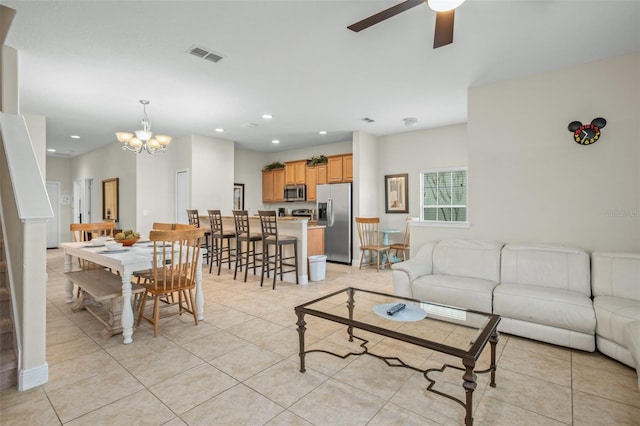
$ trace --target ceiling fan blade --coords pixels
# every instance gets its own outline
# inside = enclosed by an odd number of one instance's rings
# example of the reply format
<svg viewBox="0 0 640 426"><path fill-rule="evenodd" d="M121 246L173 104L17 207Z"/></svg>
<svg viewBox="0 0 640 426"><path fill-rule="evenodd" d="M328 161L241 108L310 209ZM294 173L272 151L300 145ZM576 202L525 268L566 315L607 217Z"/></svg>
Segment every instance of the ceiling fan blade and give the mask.
<svg viewBox="0 0 640 426"><path fill-rule="evenodd" d="M455 9L452 10L444 12L437 12L436 17L434 40L433 48L435 49L453 43L454 17Z"/></svg>
<svg viewBox="0 0 640 426"><path fill-rule="evenodd" d="M407 0L360 21L349 26L347 28L355 32L359 32L367 28L394 16L409 9L424 3L424 0Z"/></svg>

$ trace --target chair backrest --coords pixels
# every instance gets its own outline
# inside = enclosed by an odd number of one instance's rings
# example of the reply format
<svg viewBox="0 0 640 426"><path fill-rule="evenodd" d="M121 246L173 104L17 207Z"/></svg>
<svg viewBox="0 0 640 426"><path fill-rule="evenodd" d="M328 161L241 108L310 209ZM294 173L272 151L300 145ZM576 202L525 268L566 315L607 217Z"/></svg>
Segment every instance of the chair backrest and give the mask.
<svg viewBox="0 0 640 426"><path fill-rule="evenodd" d="M204 235L204 230L199 228L176 230L150 230L149 238L153 243L153 267L152 271L153 283L156 289L169 292L182 288L194 288L196 280L196 272L201 248L201 241Z"/></svg>
<svg viewBox="0 0 640 426"><path fill-rule="evenodd" d="M277 216L276 211L272 210L259 210L258 212L260 219L262 234L262 236L265 241L269 239L272 240L278 241L278 235Z"/></svg>
<svg viewBox="0 0 640 426"><path fill-rule="evenodd" d="M219 210L208 210L208 212L210 223L211 230L213 234L217 234L222 235L223 233L223 229L221 211Z"/></svg>
<svg viewBox="0 0 640 426"><path fill-rule="evenodd" d="M115 227L115 223L112 221L104 221L106 222L88 223L74 223L70 224L70 230L72 233L74 242L89 241L94 238L102 236L113 236L113 231Z"/></svg>
<svg viewBox="0 0 640 426"><path fill-rule="evenodd" d="M407 246L409 245L410 233L410 225L409 227L410 222L412 219L413 218L409 217L406 219L405 232L403 241L403 245Z"/></svg>
<svg viewBox="0 0 640 426"><path fill-rule="evenodd" d="M154 230L172 230L174 226L174 224L172 223L164 223L154 222L152 228Z"/></svg>
<svg viewBox="0 0 640 426"><path fill-rule="evenodd" d="M233 210L234 221L236 230L237 237L245 237L250 235L250 228L248 212L247 210Z"/></svg>
<svg viewBox="0 0 640 426"><path fill-rule="evenodd" d="M199 214L197 209L188 209L186 210L190 226L191 225L195 225L200 228Z"/></svg>
<svg viewBox="0 0 640 426"><path fill-rule="evenodd" d="M356 217L355 220L357 227L360 243L360 248L369 247L376 247L380 245L381 238L380 236L379 227L380 219L376 217L377 218L370 218Z"/></svg>

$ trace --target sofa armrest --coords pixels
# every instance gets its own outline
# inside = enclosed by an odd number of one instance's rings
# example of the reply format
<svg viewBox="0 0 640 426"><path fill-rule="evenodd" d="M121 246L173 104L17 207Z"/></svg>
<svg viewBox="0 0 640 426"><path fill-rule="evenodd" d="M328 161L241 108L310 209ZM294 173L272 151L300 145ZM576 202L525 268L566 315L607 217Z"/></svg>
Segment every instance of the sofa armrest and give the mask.
<svg viewBox="0 0 640 426"><path fill-rule="evenodd" d="M394 293L401 296L412 297L412 293L411 284L414 280L423 275L428 275L432 273L433 266L432 259L432 254L435 243L430 243L421 247L415 256L407 261L391 264L394 288Z"/></svg>

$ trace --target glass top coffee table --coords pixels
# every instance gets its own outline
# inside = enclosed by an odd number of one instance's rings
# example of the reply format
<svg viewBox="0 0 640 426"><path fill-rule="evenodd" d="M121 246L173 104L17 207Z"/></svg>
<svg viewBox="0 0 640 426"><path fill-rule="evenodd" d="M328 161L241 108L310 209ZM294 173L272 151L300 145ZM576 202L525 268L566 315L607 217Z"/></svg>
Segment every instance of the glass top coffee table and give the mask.
<svg viewBox="0 0 640 426"><path fill-rule="evenodd" d="M295 307L299 338L300 372L305 372L305 354L315 352L321 352L344 358L354 355L368 354L383 360L387 365L408 368L421 372L429 383L427 390L458 402L466 410L465 425L472 425L473 393L477 385L476 374L483 373L490 373L490 386L495 387L496 357L496 348L498 340L497 326L500 320L498 315L431 303L377 292L349 287ZM420 369L405 363L397 357L382 356L371 352L367 347L368 341L354 334L355 328L429 349L461 359L462 366L445 364L440 368ZM349 341L356 339L362 342L360 352L349 352L345 356L321 349L305 350L305 334L306 328L305 314L346 325ZM465 401L432 388L436 382L427 376L433 371L442 371L448 367L463 371L462 379L465 392ZM429 328L437 327L437 321L468 328L471 338L449 344L438 342L427 338ZM489 369L475 372L476 363L488 342L491 350ZM386 311L398 304L404 304L405 308L390 315Z"/></svg>

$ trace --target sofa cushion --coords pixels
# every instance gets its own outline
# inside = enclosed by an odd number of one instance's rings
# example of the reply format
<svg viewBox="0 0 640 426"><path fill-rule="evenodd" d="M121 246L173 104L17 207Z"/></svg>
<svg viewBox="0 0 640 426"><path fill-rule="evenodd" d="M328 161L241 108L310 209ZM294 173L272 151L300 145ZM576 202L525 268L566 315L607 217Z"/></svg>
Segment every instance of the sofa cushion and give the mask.
<svg viewBox="0 0 640 426"><path fill-rule="evenodd" d="M568 290L551 288L535 285L505 283L497 286L494 291L493 313L506 317L594 335L596 327L596 322L591 299L581 294Z"/></svg>
<svg viewBox="0 0 640 426"><path fill-rule="evenodd" d="M500 276L500 253L503 243L495 241L473 240L443 240L436 244L433 251L433 275L446 275L467 277L499 282Z"/></svg>
<svg viewBox="0 0 640 426"><path fill-rule="evenodd" d="M625 325L623 333L626 345L631 353L633 359L635 364L636 371L638 378L638 387L640 390L640 375L638 371L640 368L640 321L634 321Z"/></svg>
<svg viewBox="0 0 640 426"><path fill-rule="evenodd" d="M502 251L501 278L502 283L530 285L572 291L587 297L591 297L590 266L589 255L580 249L556 245L542 244L512 244L506 244Z"/></svg>
<svg viewBox="0 0 640 426"><path fill-rule="evenodd" d="M613 296L640 301L640 254L601 252L592 252L592 287L594 296Z"/></svg>
<svg viewBox="0 0 640 426"><path fill-rule="evenodd" d="M421 300L491 313L492 307L492 299L493 289L498 284L492 281L480 279L460 276L438 275L425 275L415 280L413 284L413 297Z"/></svg>
<svg viewBox="0 0 640 426"><path fill-rule="evenodd" d="M609 296L598 296L593 299L593 304L597 320L596 333L601 336L618 344L627 347L623 335L623 330L626 325L631 322L640 321L640 301Z"/></svg>

